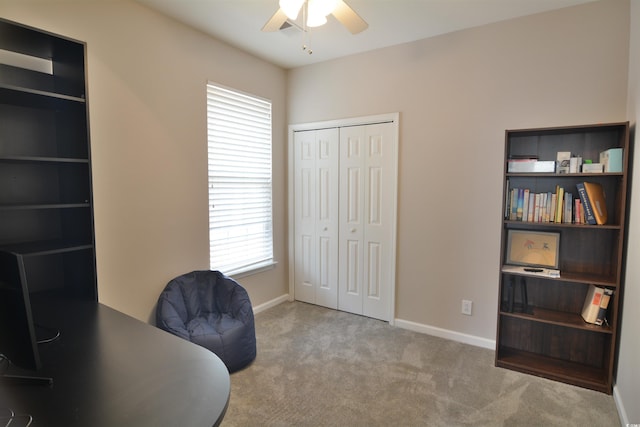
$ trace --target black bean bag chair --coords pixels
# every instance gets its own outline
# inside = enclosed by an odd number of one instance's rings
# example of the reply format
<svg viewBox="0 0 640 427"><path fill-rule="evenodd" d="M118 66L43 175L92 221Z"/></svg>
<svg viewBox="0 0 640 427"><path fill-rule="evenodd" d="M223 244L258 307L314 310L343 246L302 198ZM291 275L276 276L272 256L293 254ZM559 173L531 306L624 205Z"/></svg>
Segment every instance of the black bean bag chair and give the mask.
<svg viewBox="0 0 640 427"><path fill-rule="evenodd" d="M256 356L256 341L253 311L249 297L245 289L234 280L217 271L194 271L175 278L168 283L159 297L156 312L156 325L164 330L211 350L222 360L230 372L240 370L252 362Z"/></svg>

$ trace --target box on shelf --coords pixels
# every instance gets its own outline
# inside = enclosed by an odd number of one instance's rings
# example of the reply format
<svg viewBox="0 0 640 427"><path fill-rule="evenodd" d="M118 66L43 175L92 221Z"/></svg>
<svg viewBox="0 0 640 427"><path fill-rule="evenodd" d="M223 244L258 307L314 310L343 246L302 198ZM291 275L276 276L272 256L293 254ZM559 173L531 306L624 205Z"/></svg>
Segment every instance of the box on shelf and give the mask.
<svg viewBox="0 0 640 427"><path fill-rule="evenodd" d="M603 164L601 163L586 163L582 165L582 172L585 173L602 173L603 171Z"/></svg>
<svg viewBox="0 0 640 427"><path fill-rule="evenodd" d="M611 148L600 153L599 159L604 168L604 172L622 172L622 160L623 148Z"/></svg>
<svg viewBox="0 0 640 427"><path fill-rule="evenodd" d="M582 164L582 158L579 156L574 156L576 157L571 157L570 162L569 173L578 173L580 172L580 168Z"/></svg>
<svg viewBox="0 0 640 427"><path fill-rule="evenodd" d="M542 161L531 159L509 159L508 162L508 166L507 171L511 173L551 173L555 172L555 161Z"/></svg>
<svg viewBox="0 0 640 427"><path fill-rule="evenodd" d="M571 152L566 152L562 151L557 152L557 157L556 162L557 160L556 173L560 174L570 173L570 166Z"/></svg>

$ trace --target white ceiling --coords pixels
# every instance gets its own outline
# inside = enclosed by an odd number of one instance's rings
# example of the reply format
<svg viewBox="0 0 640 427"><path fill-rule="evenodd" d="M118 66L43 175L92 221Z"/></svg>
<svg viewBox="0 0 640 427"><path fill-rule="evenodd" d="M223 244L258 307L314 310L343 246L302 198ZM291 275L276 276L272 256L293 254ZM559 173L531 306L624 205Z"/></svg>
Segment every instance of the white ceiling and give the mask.
<svg viewBox="0 0 640 427"><path fill-rule="evenodd" d="M279 8L277 0L136 0L136 1L252 54L285 68L293 68L383 47L404 43L454 31L508 19L589 2L595 0L344 0L369 24L369 28L359 34L353 35L330 15L328 24L305 33L295 28L269 33L262 32L261 28ZM304 43L314 52L310 55L302 49Z"/></svg>

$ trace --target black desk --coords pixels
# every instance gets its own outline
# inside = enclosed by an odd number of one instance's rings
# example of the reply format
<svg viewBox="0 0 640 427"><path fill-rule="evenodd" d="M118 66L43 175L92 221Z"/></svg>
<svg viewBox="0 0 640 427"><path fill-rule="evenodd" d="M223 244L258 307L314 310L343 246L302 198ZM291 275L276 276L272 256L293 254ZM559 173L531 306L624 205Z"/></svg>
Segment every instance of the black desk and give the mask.
<svg viewBox="0 0 640 427"><path fill-rule="evenodd" d="M33 426L210 426L220 424L228 405L230 390L230 379L226 367L216 355L203 348L100 304L75 302L60 304L47 308L39 307L37 322L59 329L62 335L56 342L39 345L43 367L37 375L54 377L53 387L0 385L0 411L7 407L17 414L30 414L33 418ZM20 373L16 369L8 373Z"/></svg>

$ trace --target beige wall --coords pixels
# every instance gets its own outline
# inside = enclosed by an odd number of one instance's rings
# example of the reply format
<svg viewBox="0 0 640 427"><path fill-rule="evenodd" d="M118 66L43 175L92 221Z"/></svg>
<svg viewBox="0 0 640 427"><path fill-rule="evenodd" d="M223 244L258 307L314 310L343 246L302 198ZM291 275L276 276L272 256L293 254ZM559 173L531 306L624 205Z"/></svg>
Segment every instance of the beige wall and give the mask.
<svg viewBox="0 0 640 427"><path fill-rule="evenodd" d="M490 340L495 339L498 280L504 137L504 129L579 124L626 120L628 36L628 2L615 0L594 3L508 21L292 70L288 82L288 123L300 123L400 111L399 184L396 318ZM459 313L462 298L472 300L474 312L470 318Z"/></svg>
<svg viewBox="0 0 640 427"><path fill-rule="evenodd" d="M640 151L635 144L634 167L632 182L632 193L630 211L631 222L629 227L625 294L616 383L616 398L621 416L622 425L629 423L638 423L640 419L640 407L637 403L640 395L640 341L639 337L640 321L640 267L638 261L640 257ZM640 121L640 3L636 1L631 1L631 11L630 15L631 27L629 69L628 117L635 134L635 143L638 143L637 126Z"/></svg>
<svg viewBox="0 0 640 427"><path fill-rule="evenodd" d="M206 142L206 82L210 80L270 99L273 103L275 255L279 263L272 271L241 279L256 306L287 293L286 232L286 134L285 112L286 74L282 69L251 56L127 0L102 1L84 0L0 0L1 17L87 42L90 121L91 133L99 298L104 303L145 321L153 319L157 297L166 283L175 276L196 269L208 269L207 159Z"/></svg>

